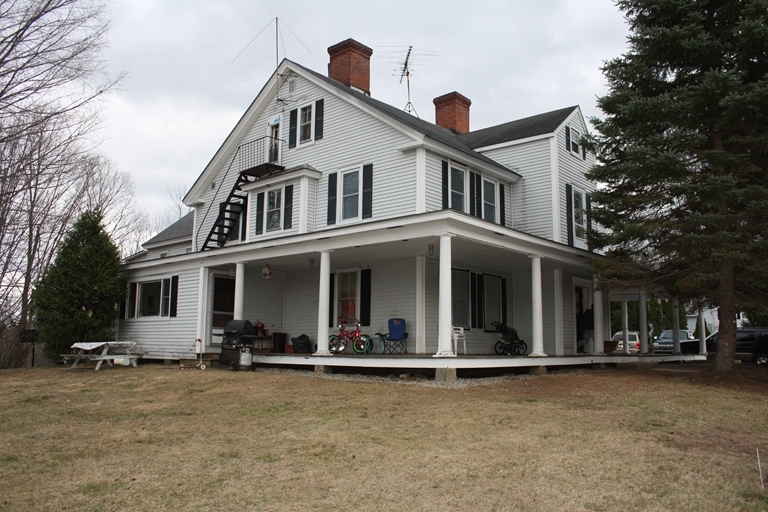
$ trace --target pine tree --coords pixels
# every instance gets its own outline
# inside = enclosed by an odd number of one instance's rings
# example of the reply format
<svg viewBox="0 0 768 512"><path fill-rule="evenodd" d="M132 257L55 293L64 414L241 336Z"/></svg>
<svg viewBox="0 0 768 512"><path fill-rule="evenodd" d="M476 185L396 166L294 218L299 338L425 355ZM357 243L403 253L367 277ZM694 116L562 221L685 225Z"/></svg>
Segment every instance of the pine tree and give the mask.
<svg viewBox="0 0 768 512"><path fill-rule="evenodd" d="M125 297L126 287L118 250L101 225L102 217L98 211L87 211L81 215L66 236L53 264L45 272L32 294L33 308L40 340L46 343L46 352L54 359L58 353L68 352L73 343L85 341L105 341L113 339L115 322L118 315L117 304Z"/></svg>
<svg viewBox="0 0 768 512"><path fill-rule="evenodd" d="M590 143L601 163L588 175L605 186L593 196L593 219L606 229L590 235L595 246L607 248L607 259L595 264L603 280L625 286L640 286L652 293L661 293L701 305L718 306L720 330L715 372L732 371L735 346L735 315L741 308L765 312L768 307L768 124L768 0L618 0L617 5L624 12L630 28L629 52L606 63L603 69L610 92L597 100L606 118L592 120L597 132Z"/></svg>

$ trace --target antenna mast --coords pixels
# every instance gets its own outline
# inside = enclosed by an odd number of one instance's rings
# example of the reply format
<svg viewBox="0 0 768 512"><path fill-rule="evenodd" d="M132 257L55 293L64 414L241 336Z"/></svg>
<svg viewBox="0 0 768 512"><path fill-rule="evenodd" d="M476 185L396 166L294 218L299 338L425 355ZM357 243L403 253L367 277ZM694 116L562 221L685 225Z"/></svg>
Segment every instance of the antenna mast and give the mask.
<svg viewBox="0 0 768 512"><path fill-rule="evenodd" d="M410 114L414 115L418 118L419 117L411 101L410 84L410 73L409 62L413 46L409 46L407 54L402 68L400 80L400 85L404 76L406 78L407 88L407 103L404 109L404 111Z"/></svg>

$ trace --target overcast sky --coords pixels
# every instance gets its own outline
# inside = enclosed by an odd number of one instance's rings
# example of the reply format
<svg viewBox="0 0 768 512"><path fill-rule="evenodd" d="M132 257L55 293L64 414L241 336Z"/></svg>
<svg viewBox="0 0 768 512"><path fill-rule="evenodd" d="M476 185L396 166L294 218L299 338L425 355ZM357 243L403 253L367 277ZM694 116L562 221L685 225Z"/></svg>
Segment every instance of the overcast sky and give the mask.
<svg viewBox="0 0 768 512"><path fill-rule="evenodd" d="M606 92L601 63L625 53L628 30L622 14L610 0L496 0L454 1L389 0L376 2L328 0L278 2L274 0L112 0L107 11L112 23L109 48L105 54L112 73L127 72L119 90L109 98L104 117L102 152L133 177L138 202L150 213L170 204L167 187L191 186L275 69L275 18L279 18L279 59L287 58L326 74L328 59L327 48L350 37L372 48L371 96L403 109L407 102L407 89L398 72L398 60L402 61L409 46L413 46L415 58L411 81L411 100L420 118L434 122L433 98L455 90L472 100L470 124L473 130L577 104L587 116L601 116L594 99Z"/></svg>

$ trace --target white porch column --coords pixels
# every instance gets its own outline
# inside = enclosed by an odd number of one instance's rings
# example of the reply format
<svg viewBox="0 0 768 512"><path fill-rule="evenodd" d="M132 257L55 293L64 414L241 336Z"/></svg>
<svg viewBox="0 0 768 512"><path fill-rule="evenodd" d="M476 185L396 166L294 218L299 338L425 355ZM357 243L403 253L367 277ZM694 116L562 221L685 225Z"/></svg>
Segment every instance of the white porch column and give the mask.
<svg viewBox="0 0 768 512"><path fill-rule="evenodd" d="M426 354L426 259L423 255L416 258L416 323L415 327L416 341L416 347L415 352L418 354Z"/></svg>
<svg viewBox="0 0 768 512"><path fill-rule="evenodd" d="M699 355L707 355L706 342L706 329L703 309L699 308L698 313L697 322L698 320L698 335L700 344L700 348Z"/></svg>
<svg viewBox="0 0 768 512"><path fill-rule="evenodd" d="M245 282L245 263L236 263L234 302L234 311L233 320L244 320L244 304Z"/></svg>
<svg viewBox="0 0 768 512"><path fill-rule="evenodd" d="M330 301L329 297L330 291L330 270L331 264L330 251L321 251L320 266L318 307L317 338L317 350L313 355L326 356L330 356L328 337L329 337L329 329L328 322L330 307Z"/></svg>
<svg viewBox="0 0 768 512"><path fill-rule="evenodd" d="M680 340L680 336L679 329L680 331L679 314L679 304L678 299L673 299L672 308L672 318L673 340L673 354L681 354Z"/></svg>
<svg viewBox="0 0 768 512"><path fill-rule="evenodd" d="M439 304L438 327L438 350L434 357L454 357L452 339L452 278L451 274L452 266L451 240L454 235L440 235L440 242L439 267Z"/></svg>
<svg viewBox="0 0 768 512"><path fill-rule="evenodd" d="M647 304L647 299L644 292L640 292L638 308L639 308L639 330L641 345L641 354L649 354L648 335Z"/></svg>
<svg viewBox="0 0 768 512"><path fill-rule="evenodd" d="M537 255L530 256L532 267L532 349L530 357L547 357L543 345L543 302L542 287L541 264L541 257Z"/></svg>
<svg viewBox="0 0 768 512"><path fill-rule="evenodd" d="M208 268L202 265L199 272L198 295L198 309L197 318L196 337L203 342L196 345L196 349L204 352L204 347L211 344L207 327L208 311Z"/></svg>
<svg viewBox="0 0 768 512"><path fill-rule="evenodd" d="M629 346L628 323L628 300L622 300L622 314L623 346L623 354L629 354Z"/></svg>
<svg viewBox="0 0 768 512"><path fill-rule="evenodd" d="M600 355L604 354L604 328L603 305L603 291L597 289L597 279L593 278L593 299L594 335L594 355Z"/></svg>

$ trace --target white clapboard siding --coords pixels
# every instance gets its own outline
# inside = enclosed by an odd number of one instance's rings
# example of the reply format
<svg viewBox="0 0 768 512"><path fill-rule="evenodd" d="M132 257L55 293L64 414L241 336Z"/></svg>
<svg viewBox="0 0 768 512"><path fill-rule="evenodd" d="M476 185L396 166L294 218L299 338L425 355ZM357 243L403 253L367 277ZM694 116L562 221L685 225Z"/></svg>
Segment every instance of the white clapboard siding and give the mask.
<svg viewBox="0 0 768 512"><path fill-rule="evenodd" d="M244 301L244 319L250 320L254 325L260 320L270 332L285 332L283 313L284 297L284 285L286 274L278 269L273 270L271 279L267 280L263 278L261 272L262 266L260 262L254 262L246 266Z"/></svg>
<svg viewBox="0 0 768 512"><path fill-rule="evenodd" d="M564 354L574 354L576 351L575 345L576 341L575 318L575 308L573 279L574 275L568 271L563 271L563 290L562 303L563 315L562 319L563 329L563 341Z"/></svg>
<svg viewBox="0 0 768 512"><path fill-rule="evenodd" d="M445 158L427 151L426 162L426 198L425 205L426 211L436 211L443 209L442 198L442 162Z"/></svg>
<svg viewBox="0 0 768 512"><path fill-rule="evenodd" d="M488 151L484 154L519 173L522 177L518 182L512 185L511 202L512 222L511 227L540 237L553 239L552 175L552 162L549 137L548 138Z"/></svg>
<svg viewBox="0 0 768 512"><path fill-rule="evenodd" d="M197 318L199 279L199 272L195 270L184 271L150 276L142 276L139 280L144 282L153 280L170 278L174 275L179 275L179 284L176 317L147 317L121 320L118 327L118 339L138 342L133 351L143 353L145 358L162 359L194 358ZM129 277L129 282L137 279Z"/></svg>
<svg viewBox="0 0 768 512"><path fill-rule="evenodd" d="M416 338L415 334L416 290L416 259L400 259L381 262L374 262L370 265L371 271L371 323L369 327L363 328L363 332L376 339L375 332L388 333L388 320L392 318L403 318L406 322L406 329L409 333L408 346L409 353L415 351Z"/></svg>
<svg viewBox="0 0 768 512"><path fill-rule="evenodd" d="M594 183L586 179L585 174L595 163L594 155L588 151L586 161L581 156L566 150L565 141L565 128L563 127L557 134L557 147L560 172L559 171L560 180L559 184L560 204L559 226L562 241L566 241L568 237L567 228L567 220L566 185L569 184L588 194L595 190ZM568 120L569 126L577 129L582 134L586 133L586 128L582 122L582 117L576 111Z"/></svg>

